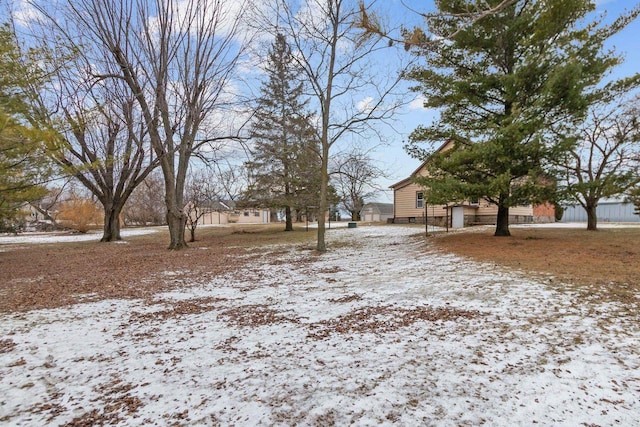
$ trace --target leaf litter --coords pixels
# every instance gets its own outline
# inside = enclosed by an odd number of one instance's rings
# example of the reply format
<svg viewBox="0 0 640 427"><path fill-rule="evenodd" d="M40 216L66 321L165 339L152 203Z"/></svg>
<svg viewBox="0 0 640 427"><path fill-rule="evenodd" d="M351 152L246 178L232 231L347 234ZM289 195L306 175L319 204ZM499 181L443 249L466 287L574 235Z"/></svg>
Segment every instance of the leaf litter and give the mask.
<svg viewBox="0 0 640 427"><path fill-rule="evenodd" d="M103 299L64 307L1 315L0 339L0 422L10 425L271 425L275 424L332 425L633 425L640 410L640 356L636 346L640 337L638 315L617 316L623 302L585 301L574 292L557 290L537 278L436 251L410 227L363 227L329 232L329 253L300 262L305 255L298 246L273 246L252 259L247 275L235 270L198 280L184 271L164 278L185 287L140 299Z"/></svg>

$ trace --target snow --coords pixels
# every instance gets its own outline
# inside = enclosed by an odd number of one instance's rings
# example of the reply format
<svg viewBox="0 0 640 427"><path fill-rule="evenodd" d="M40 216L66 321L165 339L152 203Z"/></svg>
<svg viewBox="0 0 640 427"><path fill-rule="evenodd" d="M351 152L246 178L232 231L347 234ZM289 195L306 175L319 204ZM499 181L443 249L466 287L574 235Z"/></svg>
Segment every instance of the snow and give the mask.
<svg viewBox="0 0 640 427"><path fill-rule="evenodd" d="M517 425L637 425L640 412L639 320L614 303L578 300L578 295L546 283L548 278L530 278L524 274L438 252L411 227L361 227L333 230L327 235L329 252L320 256L300 246L273 246L243 271L234 271L210 281L158 295L153 301L110 300L76 305L66 308L0 316L0 340L11 340L16 346L0 354L0 424L32 426L63 424L89 413L118 416L108 423L131 426L144 425L421 425L447 426L472 425L512 426ZM420 318L401 323L407 313L422 313L433 309L468 314L432 320ZM172 271L163 276L169 281L181 281L180 272Z"/></svg>
<svg viewBox="0 0 640 427"><path fill-rule="evenodd" d="M52 232L44 233L23 233L15 235L0 235L0 245L13 244L34 244L57 243L88 241L100 241L103 232L93 231L86 233ZM124 238L128 237L149 234L157 232L159 228L150 228L131 229L123 229L120 236Z"/></svg>

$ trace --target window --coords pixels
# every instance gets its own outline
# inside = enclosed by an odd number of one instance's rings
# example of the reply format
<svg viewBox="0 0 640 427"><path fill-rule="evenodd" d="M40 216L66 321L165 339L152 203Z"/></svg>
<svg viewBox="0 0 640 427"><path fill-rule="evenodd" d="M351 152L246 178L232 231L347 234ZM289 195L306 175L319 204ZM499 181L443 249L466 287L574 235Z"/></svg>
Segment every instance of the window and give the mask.
<svg viewBox="0 0 640 427"><path fill-rule="evenodd" d="M424 196L423 192L417 192L416 195L416 208L423 208L424 206Z"/></svg>
<svg viewBox="0 0 640 427"><path fill-rule="evenodd" d="M479 205L479 199L475 198L477 199L474 199L470 200L470 205Z"/></svg>
<svg viewBox="0 0 640 427"><path fill-rule="evenodd" d="M246 217L250 216L249 215L249 212L248 211L244 211L243 215Z"/></svg>
<svg viewBox="0 0 640 427"><path fill-rule="evenodd" d="M255 213L254 211L254 216L257 217L261 216L260 215L260 212L256 211Z"/></svg>

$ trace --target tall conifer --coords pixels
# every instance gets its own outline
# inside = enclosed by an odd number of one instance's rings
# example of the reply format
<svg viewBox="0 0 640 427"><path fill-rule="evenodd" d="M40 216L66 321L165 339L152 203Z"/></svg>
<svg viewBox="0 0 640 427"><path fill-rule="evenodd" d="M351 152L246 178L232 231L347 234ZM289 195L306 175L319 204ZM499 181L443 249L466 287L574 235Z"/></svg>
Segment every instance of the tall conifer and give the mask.
<svg viewBox="0 0 640 427"><path fill-rule="evenodd" d="M261 95L251 131L251 137L253 141L253 160L247 164L254 179L248 195L251 200L275 208L284 208L286 221L285 231L293 231L292 218L292 208L300 209L300 205L318 205L313 196L319 189L319 157L315 136L306 107L307 101L303 99L303 84L299 78L301 72L295 63L293 55L284 35L278 33L269 52L266 71L267 79L261 88Z"/></svg>
<svg viewBox="0 0 640 427"><path fill-rule="evenodd" d="M476 2L471 0L437 0L439 12L426 20L430 37L415 52L426 59L426 65L409 73L427 99L425 107L439 109L441 116L430 125L417 128L412 134L407 149L418 158L429 159L430 177L419 180L428 189L428 198L435 203L484 198L498 206L496 236L509 236L509 208L539 202L553 197L546 169L549 159L561 157L575 140L569 137L574 123L582 117L593 99L605 95L608 88L598 86L602 79L621 58L603 50L603 43L638 15L637 9L608 26L584 20L594 8L593 2L586 0L558 0L550 1L518 0L509 6L465 26L464 20ZM426 142L437 148L446 140L454 141L454 148L443 154L421 149L420 144ZM488 0L489 6L496 6L501 0ZM423 33L417 29L406 38Z"/></svg>
<svg viewBox="0 0 640 427"><path fill-rule="evenodd" d="M43 140L47 135L37 129L29 103L29 88L37 85L45 79L37 64L42 52L34 50L23 53L14 33L8 24L0 24L0 229L13 227L19 219L21 206L28 202L32 202L42 197L46 192L44 183L51 173L51 166L45 154Z"/></svg>

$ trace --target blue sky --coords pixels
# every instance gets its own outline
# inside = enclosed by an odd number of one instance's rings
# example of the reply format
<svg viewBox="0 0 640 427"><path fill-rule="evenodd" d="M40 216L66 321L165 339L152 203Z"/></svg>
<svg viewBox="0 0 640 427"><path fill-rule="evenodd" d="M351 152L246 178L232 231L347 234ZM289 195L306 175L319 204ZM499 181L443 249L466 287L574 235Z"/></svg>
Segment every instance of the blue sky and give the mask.
<svg viewBox="0 0 640 427"><path fill-rule="evenodd" d="M387 132L389 146L382 147L374 156L380 161L381 165L388 173L388 178L379 181L379 185L384 188L408 176L419 166L420 162L407 154L403 148L403 141L407 141L409 133L419 125L428 123L436 116L436 112L423 109L418 106L419 102L415 102L405 108L394 124L395 132ZM624 55L626 61L614 71L614 76L628 76L640 71L640 18L636 20L609 41L608 47L613 48ZM433 0L406 0L402 2L398 0L394 0L388 3L394 21L399 22L420 23L420 18L404 7L403 3L419 11L433 10ZM596 14L606 13L606 19L610 20L640 3L640 1L632 0L601 0L596 2L597 8ZM380 202L393 202L393 195L390 190L386 190L377 197Z"/></svg>

